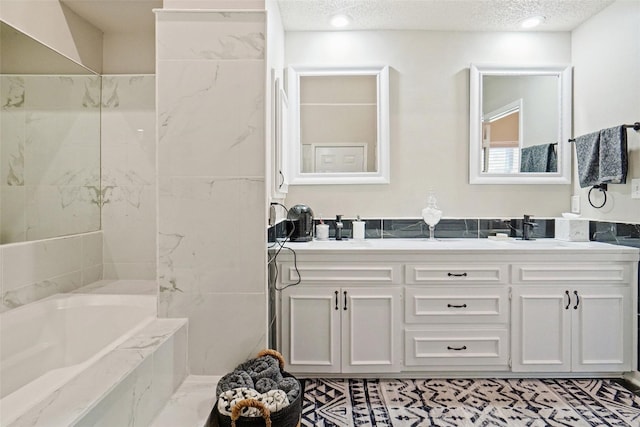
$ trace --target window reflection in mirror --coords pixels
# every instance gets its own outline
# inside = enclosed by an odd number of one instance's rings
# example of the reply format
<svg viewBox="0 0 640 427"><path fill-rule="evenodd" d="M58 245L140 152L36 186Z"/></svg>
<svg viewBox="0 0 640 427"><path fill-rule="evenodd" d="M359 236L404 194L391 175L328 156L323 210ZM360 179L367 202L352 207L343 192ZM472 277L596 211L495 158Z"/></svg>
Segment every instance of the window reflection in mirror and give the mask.
<svg viewBox="0 0 640 427"><path fill-rule="evenodd" d="M292 125L289 151L291 184L364 184L389 182L388 66L343 68L303 66L290 66L288 71L290 108Z"/></svg>
<svg viewBox="0 0 640 427"><path fill-rule="evenodd" d="M482 116L482 171L490 173L517 173L520 169L520 151L522 140L521 134L522 126L521 121L522 99L520 99Z"/></svg>
<svg viewBox="0 0 640 427"><path fill-rule="evenodd" d="M570 127L571 80L569 67L528 67L472 66L470 78L470 183L528 183L535 184L570 183L570 151L568 142Z"/></svg>

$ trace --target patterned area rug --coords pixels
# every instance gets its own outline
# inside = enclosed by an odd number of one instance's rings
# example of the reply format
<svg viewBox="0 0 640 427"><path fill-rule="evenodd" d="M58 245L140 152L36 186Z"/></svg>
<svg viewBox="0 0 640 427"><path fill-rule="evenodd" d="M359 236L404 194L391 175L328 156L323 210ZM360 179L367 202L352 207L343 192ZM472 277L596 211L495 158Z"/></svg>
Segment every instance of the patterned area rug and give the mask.
<svg viewBox="0 0 640 427"><path fill-rule="evenodd" d="M484 426L572 426L640 426L640 398L612 380L541 379L459 379L441 380L437 379L377 380L351 379L307 379L304 386L305 390L302 412L302 426L317 427L350 426Z"/></svg>

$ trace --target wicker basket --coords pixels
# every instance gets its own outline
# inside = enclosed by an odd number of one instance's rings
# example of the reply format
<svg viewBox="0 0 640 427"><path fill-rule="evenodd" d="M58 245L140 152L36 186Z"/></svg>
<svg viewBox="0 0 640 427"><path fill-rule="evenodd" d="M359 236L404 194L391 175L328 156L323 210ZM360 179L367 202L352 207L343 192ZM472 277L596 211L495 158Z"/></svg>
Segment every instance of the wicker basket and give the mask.
<svg viewBox="0 0 640 427"><path fill-rule="evenodd" d="M217 402L215 402L207 423L207 427L300 427L301 411L302 413L303 384L300 384L300 392L295 400L289 404L286 408L272 414L260 401L253 399L246 399L239 402L233 407L231 416L220 414L217 408ZM284 360L281 354L274 350L268 349L260 352L257 357L261 357L265 355L270 355L278 359L283 377L296 377L284 371ZM254 407L260 410L262 417L248 417L240 416L241 409L245 407Z"/></svg>

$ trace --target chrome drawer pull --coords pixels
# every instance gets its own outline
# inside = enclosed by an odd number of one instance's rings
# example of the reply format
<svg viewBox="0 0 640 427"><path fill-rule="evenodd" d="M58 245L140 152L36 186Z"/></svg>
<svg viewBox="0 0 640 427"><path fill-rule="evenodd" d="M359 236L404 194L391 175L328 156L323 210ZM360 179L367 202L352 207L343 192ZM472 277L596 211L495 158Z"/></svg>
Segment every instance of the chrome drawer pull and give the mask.
<svg viewBox="0 0 640 427"><path fill-rule="evenodd" d="M467 306L466 302L465 304L459 305L447 304L447 307L450 308L466 308Z"/></svg>
<svg viewBox="0 0 640 427"><path fill-rule="evenodd" d="M449 350L460 351L465 350L468 348L465 346L459 347L455 347L447 346L447 349Z"/></svg>
<svg viewBox="0 0 640 427"><path fill-rule="evenodd" d="M467 273L466 272L462 273L452 273L450 271L447 275L450 277L466 277L467 275Z"/></svg>

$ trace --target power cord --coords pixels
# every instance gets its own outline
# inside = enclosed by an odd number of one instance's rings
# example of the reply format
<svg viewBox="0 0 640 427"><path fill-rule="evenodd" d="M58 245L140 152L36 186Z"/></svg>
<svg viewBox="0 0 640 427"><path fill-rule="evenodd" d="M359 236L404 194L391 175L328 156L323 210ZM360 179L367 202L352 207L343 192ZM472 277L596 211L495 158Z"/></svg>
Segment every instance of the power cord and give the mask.
<svg viewBox="0 0 640 427"><path fill-rule="evenodd" d="M278 243L277 239L273 246L268 247L273 248L279 245L278 249L272 257L268 261L268 265L272 264L275 271L275 273L270 287L277 291L281 291L289 287L299 285L301 282L301 276L297 266L297 255L294 249L284 245L290 240L295 231L295 222L292 222L292 226L290 232L284 237L286 238ZM294 260L294 268L298 277L297 281L282 287L277 287L277 279L279 275L279 270L276 261L278 256L283 248L284 248L292 252ZM288 215L289 209L284 205L277 202L272 202L271 205L277 205L283 207Z"/></svg>
<svg viewBox="0 0 640 427"><path fill-rule="evenodd" d="M289 287L297 285L301 283L301 277L297 265L297 256L295 251L291 248L285 246L295 231L295 223L292 223L291 231L286 235L284 239L280 241L276 240L273 245L268 246L269 249L279 246L274 255L268 259L268 265L272 264L275 271L273 278L269 274L269 284L275 291L281 291ZM278 256L283 248L290 250L293 254L294 260L294 267L298 277L298 281L280 288L276 287L279 270L276 262ZM254 347L245 360L249 360L257 351L266 334L262 334ZM267 329L270 332L277 317L275 313L274 313L269 322ZM276 202L272 202L271 205L277 205L283 207L288 214L288 208L283 204Z"/></svg>

